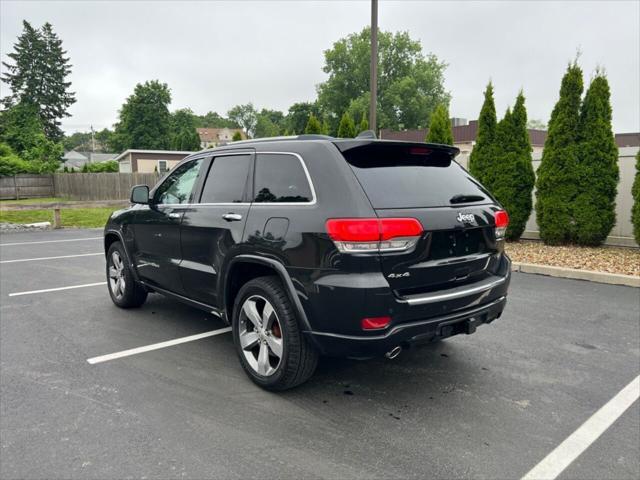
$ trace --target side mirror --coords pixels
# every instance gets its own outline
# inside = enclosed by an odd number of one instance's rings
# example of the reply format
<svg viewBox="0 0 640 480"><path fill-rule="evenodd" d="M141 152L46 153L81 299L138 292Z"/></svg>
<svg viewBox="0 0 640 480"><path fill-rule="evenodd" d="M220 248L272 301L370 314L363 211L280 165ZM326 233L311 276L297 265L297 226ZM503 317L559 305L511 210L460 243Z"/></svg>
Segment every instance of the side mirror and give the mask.
<svg viewBox="0 0 640 480"><path fill-rule="evenodd" d="M149 187L146 185L137 185L133 187L132 186L130 198L131 203L138 204L149 204Z"/></svg>

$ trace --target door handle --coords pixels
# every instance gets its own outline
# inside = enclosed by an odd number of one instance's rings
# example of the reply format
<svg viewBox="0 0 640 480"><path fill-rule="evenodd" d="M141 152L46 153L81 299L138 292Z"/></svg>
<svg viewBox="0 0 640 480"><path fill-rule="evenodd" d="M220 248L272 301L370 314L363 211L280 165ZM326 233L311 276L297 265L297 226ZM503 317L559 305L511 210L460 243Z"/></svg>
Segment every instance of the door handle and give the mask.
<svg viewBox="0 0 640 480"><path fill-rule="evenodd" d="M173 212L168 214L169 218L180 218L182 214L181 212Z"/></svg>
<svg viewBox="0 0 640 480"><path fill-rule="evenodd" d="M238 221L242 220L242 215L234 213L229 213L222 215L223 216L221 217L227 221Z"/></svg>

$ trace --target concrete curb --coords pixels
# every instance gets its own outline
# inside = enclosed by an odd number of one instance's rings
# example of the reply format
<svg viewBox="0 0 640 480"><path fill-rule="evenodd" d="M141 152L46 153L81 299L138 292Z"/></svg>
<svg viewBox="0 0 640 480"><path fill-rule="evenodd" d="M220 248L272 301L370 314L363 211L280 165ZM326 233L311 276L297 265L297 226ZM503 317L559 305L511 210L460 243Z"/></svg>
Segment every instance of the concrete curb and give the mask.
<svg viewBox="0 0 640 480"><path fill-rule="evenodd" d="M512 271L526 273L537 274L563 278L568 278L608 284L631 286L640 288L640 277L630 275L614 274L604 272L600 272L559 267L517 262L512 262Z"/></svg>

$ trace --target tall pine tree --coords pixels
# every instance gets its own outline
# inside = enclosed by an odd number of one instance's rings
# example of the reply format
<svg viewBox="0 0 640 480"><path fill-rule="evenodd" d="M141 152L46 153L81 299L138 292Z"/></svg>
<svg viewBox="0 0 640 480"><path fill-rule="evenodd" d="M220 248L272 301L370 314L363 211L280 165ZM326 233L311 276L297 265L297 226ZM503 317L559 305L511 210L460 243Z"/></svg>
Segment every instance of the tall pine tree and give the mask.
<svg viewBox="0 0 640 480"><path fill-rule="evenodd" d="M439 104L436 108L431 118L431 121L426 139L427 142L432 143L449 145L453 145L453 134L447 106L443 104Z"/></svg>
<svg viewBox="0 0 640 480"><path fill-rule="evenodd" d="M75 102L75 94L69 91L71 83L65 80L71 72L71 66L61 41L49 23L45 23L41 29L36 29L27 22L23 20L23 33L19 36L13 52L7 55L14 63L3 62L6 72L1 78L9 87L12 93L3 99L5 109L22 102L38 106L38 113L46 135L50 140L59 141L64 137L60 125L60 119L69 116L67 109Z"/></svg>
<svg viewBox="0 0 640 480"><path fill-rule="evenodd" d="M573 241L576 236L576 222L573 204L579 192L578 147L581 97L583 89L582 71L575 60L568 67L560 87L560 97L551 114L548 134L545 144L536 182L537 190L536 213L541 238L548 244L560 244Z"/></svg>
<svg viewBox="0 0 640 480"><path fill-rule="evenodd" d="M340 138L354 138L356 135L356 129L354 121L347 111L342 116L339 124L337 136Z"/></svg>
<svg viewBox="0 0 640 480"><path fill-rule="evenodd" d="M484 95L484 101L478 121L478 133L476 137L476 143L471 153L469 163L469 167L471 174L477 178L484 185L491 190L492 179L491 176L491 164L495 158L496 150L495 145L497 122L494 98L493 95L493 87L491 81L487 86Z"/></svg>
<svg viewBox="0 0 640 480"><path fill-rule="evenodd" d="M579 154L577 166L579 189L573 205L575 224L575 242L582 245L600 245L606 238L616 222L615 205L617 186L619 180L618 157L618 150L612 129L612 111L610 101L610 90L606 75L598 71L592 80L584 98L580 114L579 135Z"/></svg>
<svg viewBox="0 0 640 480"><path fill-rule="evenodd" d="M491 165L493 182L491 186L491 191L508 212L510 218L510 222L505 236L511 240L518 240L523 233L532 209L532 193L535 177L532 165L531 148L527 127L527 117L524 94L520 91L513 110L508 109L504 117L498 124L496 138L497 150L495 160Z"/></svg>

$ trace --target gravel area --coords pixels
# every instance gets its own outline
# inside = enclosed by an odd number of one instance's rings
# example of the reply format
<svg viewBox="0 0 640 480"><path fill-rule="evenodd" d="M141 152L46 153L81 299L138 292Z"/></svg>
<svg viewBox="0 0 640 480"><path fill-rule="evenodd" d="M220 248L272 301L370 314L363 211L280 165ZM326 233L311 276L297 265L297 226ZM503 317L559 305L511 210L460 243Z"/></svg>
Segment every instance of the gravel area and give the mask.
<svg viewBox="0 0 640 480"><path fill-rule="evenodd" d="M640 276L640 249L634 248L612 247L549 246L541 242L527 241L520 241L507 243L506 250L512 260L516 262L529 263L611 273Z"/></svg>
<svg viewBox="0 0 640 480"><path fill-rule="evenodd" d="M22 224L4 222L0 222L0 232L6 233L9 232L38 231L36 230L47 230L51 228L51 226L37 225L37 226Z"/></svg>

